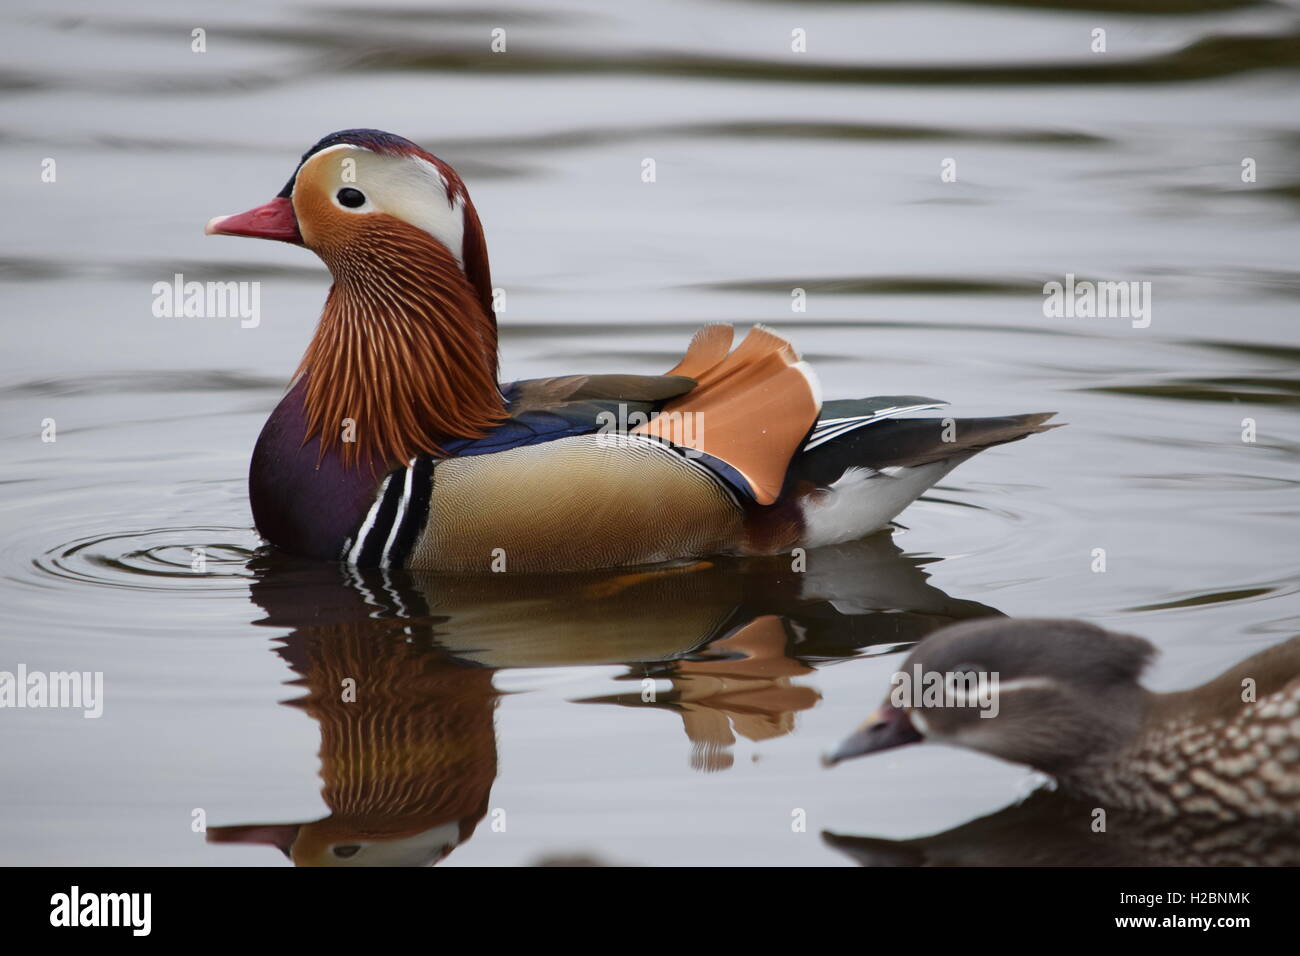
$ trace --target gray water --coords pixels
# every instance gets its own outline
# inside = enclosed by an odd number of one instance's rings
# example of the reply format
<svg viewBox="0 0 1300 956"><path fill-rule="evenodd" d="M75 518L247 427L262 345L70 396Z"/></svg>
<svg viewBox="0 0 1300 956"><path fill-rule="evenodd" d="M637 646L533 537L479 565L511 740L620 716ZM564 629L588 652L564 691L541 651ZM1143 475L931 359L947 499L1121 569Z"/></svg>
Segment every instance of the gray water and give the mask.
<svg viewBox="0 0 1300 956"><path fill-rule="evenodd" d="M1292 3L788 4L734 0L628 6L577 0L496 7L282 3L13 3L0 15L4 342L0 355L0 670L103 671L103 716L62 709L0 711L0 862L30 864L283 864L281 853L248 840L387 844L397 859L432 828L478 824L443 865L525 864L566 858L637 864L853 864L822 832L898 839L937 833L1013 805L1039 783L1024 770L966 752L923 746L822 771L817 757L872 710L910 643L945 622L983 614L1075 616L1148 637L1162 652L1148 680L1158 690L1191 686L1300 630L1297 588L1297 357L1300 14ZM205 220L269 200L317 137L353 125L391 129L437 152L465 176L487 232L494 282L508 293L501 319L504 379L592 371L663 372L703 322L769 323L793 339L820 374L826 395L935 394L962 416L1055 410L1068 427L978 455L904 513L892 533L811 555L804 575L782 559L544 581L371 580L257 551L244 485L250 448L307 344L329 279L304 249L201 235ZM1042 284L1066 277L1152 283L1151 319L1044 317ZM261 320L154 317L152 285L185 279L260 281ZM370 728L354 728L331 701L344 673L376 702ZM807 312L791 311L793 288L807 290ZM506 53L488 49L496 27L506 29ZM806 30L807 53L791 52L793 29ZM206 29L206 53L191 51L193 28ZM1096 27L1106 29L1107 52L1090 51Z"/></svg>

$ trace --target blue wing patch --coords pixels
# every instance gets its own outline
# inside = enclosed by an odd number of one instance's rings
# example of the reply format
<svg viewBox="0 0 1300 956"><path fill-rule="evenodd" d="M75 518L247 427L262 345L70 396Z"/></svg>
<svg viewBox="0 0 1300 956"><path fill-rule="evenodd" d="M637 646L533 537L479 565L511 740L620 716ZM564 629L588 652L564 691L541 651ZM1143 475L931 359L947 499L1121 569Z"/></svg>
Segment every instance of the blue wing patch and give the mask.
<svg viewBox="0 0 1300 956"><path fill-rule="evenodd" d="M552 441L560 438L594 432L601 426L596 420L577 420L548 411L535 410L525 412L504 421L480 439L458 439L444 443L443 448L448 456L459 457L495 453L519 447Z"/></svg>

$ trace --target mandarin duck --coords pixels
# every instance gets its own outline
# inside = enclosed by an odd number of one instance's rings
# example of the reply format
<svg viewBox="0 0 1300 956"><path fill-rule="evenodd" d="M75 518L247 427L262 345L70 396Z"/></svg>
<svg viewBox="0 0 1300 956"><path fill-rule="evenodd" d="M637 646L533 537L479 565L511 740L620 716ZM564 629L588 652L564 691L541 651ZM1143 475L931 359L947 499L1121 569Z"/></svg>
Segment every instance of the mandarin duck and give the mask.
<svg viewBox="0 0 1300 956"><path fill-rule="evenodd" d="M250 501L261 537L289 553L358 565L452 571L562 571L648 564L711 555L763 555L844 542L880 529L955 466L985 448L1045 430L1051 413L959 420L898 418L946 403L911 395L823 401L815 374L783 337L757 326L733 350L730 326L707 326L693 338L682 360L664 375L574 375L500 383L492 284L483 229L462 178L445 162L403 137L375 130L348 130L327 135L307 151L280 194L262 207L209 221L205 233L265 238L306 246L323 260L334 278L315 332L289 389L261 431L250 465Z"/></svg>
<svg viewBox="0 0 1300 956"><path fill-rule="evenodd" d="M1138 681L1155 650L1143 639L1071 620L987 619L951 625L929 635L912 650L879 709L826 759L828 764L925 740L965 747L1031 767L1054 778L1061 793L1097 806L1157 817L1201 817L1206 819L1300 821L1300 636L1264 651L1197 688L1167 694L1144 689ZM933 686L952 690L929 698L905 691L918 684L913 675L939 675ZM993 694L980 705L970 690L973 677L985 677Z"/></svg>

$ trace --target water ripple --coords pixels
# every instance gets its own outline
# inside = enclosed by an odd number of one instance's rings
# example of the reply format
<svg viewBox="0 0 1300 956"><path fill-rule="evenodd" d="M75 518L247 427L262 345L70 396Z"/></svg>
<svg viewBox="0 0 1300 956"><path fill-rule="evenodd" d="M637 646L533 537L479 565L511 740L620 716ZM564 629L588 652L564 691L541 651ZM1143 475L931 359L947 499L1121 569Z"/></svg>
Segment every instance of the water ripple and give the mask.
<svg viewBox="0 0 1300 956"><path fill-rule="evenodd" d="M235 540L250 538L247 528L196 527L160 528L88 537L57 546L36 557L32 564L44 574L73 583L134 590L204 592L221 591L246 591L252 574L246 567L255 550Z"/></svg>

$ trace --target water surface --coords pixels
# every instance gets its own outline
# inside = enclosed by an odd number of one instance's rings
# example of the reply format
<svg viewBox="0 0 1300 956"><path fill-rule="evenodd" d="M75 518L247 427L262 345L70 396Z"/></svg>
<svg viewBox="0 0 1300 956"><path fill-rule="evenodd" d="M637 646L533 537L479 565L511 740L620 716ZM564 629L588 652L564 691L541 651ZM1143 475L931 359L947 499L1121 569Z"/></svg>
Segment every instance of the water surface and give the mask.
<svg viewBox="0 0 1300 956"><path fill-rule="evenodd" d="M0 861L31 864L282 865L291 840L296 862L427 862L455 846L444 866L585 860L634 864L848 864L954 859L862 840L919 840L960 828L961 862L1021 860L1024 833L1064 832L1053 814L1013 806L1039 782L1020 768L933 746L821 771L817 757L872 709L911 642L949 621L989 614L1077 616L1152 639L1162 650L1150 686L1185 688L1300 630L1297 588L1297 227L1300 16L1285 3L874 4L659 3L638 11L582 0L494 7L275 3L16 3L3 13L0 144L7 215L0 260L6 319L0 362L0 669L104 671L104 716L54 710L1 713ZM782 558L531 581L360 574L258 551L244 488L250 448L307 343L329 280L305 249L200 235L205 220L268 200L319 136L351 125L385 128L422 142L465 175L487 231L495 283L508 293L500 324L506 378L595 371L663 372L702 322L769 323L790 336L817 367L827 395L937 394L963 416L1056 410L1069 427L979 455L905 512L893 532L810 555L806 574ZM1066 276L1153 282L1153 320L1044 318L1042 284ZM154 318L151 286L180 272L190 279L260 281L262 320ZM334 692L349 675L373 706L358 717ZM1010 807L1033 825L982 825ZM507 52L489 52L492 29L506 29ZM808 53L790 52L794 28L807 30ZM1107 29L1107 53L1090 52L1095 27ZM207 53L191 52L193 28L206 29ZM794 287L807 290L807 312L791 312ZM40 182L44 158L57 161L57 182ZM1256 160L1257 182L1242 182L1242 159ZM956 160L957 182L940 181L943 160Z"/></svg>

